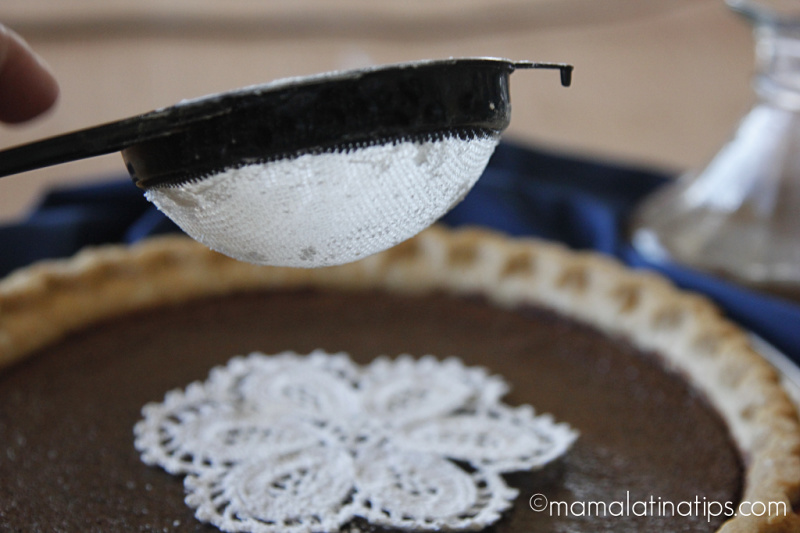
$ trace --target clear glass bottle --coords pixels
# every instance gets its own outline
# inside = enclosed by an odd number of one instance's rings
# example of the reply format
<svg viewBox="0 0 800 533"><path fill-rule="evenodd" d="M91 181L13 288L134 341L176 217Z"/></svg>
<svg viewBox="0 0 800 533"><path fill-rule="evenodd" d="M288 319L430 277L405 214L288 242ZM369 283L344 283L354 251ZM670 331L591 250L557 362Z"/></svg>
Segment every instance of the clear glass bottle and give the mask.
<svg viewBox="0 0 800 533"><path fill-rule="evenodd" d="M799 1L729 0L727 4L753 24L756 47L756 73L754 85L758 100L741 122L733 138L700 173L688 174L646 199L634 215L631 234L632 243L638 251L653 261L669 261L718 274L750 286L800 299L800 5Z"/></svg>

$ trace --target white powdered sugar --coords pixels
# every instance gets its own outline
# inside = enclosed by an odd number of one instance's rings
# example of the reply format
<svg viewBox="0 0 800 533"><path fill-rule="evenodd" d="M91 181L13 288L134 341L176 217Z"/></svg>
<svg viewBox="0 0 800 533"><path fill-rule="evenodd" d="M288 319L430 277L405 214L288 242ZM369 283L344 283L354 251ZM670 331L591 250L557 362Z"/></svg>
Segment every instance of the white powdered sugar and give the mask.
<svg viewBox="0 0 800 533"><path fill-rule="evenodd" d="M399 141L332 152L309 154L234 168L180 186L153 188L145 196L193 238L222 253L251 263L298 267L319 267L350 262L388 248L413 236L433 223L464 197L481 175L498 141L494 135L464 139L454 135L425 141Z"/></svg>
<svg viewBox="0 0 800 533"><path fill-rule="evenodd" d="M476 367L466 367L458 358L379 358L364 368L353 363L347 355L316 351L305 357L292 352L269 356L258 353L232 359L226 366L213 369L207 381L169 392L162 403L146 405L135 429L135 444L146 464L159 465L170 473L185 475L186 503L195 509L197 518L228 532L277 533L303 533L355 531L354 519L380 526L418 531L482 529L496 522L518 494L505 483L501 473L538 469L565 453L577 437L576 431L546 415L535 415L531 406L509 407L499 400L509 389L502 379Z"/></svg>

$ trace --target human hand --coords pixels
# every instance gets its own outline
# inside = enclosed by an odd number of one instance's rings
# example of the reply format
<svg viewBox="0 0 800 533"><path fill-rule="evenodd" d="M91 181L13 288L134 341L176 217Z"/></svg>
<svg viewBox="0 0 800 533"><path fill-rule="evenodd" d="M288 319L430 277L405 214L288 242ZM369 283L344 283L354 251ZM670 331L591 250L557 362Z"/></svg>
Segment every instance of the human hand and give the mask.
<svg viewBox="0 0 800 533"><path fill-rule="evenodd" d="M24 122L37 116L49 109L56 101L59 91L58 84L49 69L30 48L24 40L11 30L0 24L0 121L10 124Z"/></svg>

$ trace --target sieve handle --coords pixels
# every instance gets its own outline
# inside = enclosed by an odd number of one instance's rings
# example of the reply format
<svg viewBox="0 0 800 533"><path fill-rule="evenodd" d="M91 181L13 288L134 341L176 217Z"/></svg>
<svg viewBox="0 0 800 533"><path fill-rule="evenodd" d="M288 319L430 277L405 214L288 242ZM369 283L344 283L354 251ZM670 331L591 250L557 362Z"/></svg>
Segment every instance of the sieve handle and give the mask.
<svg viewBox="0 0 800 533"><path fill-rule="evenodd" d="M0 152L0 177L6 176L58 164L111 153L119 151L135 141L136 130L121 129L115 124L96 127L69 133L46 139L10 148Z"/></svg>
<svg viewBox="0 0 800 533"><path fill-rule="evenodd" d="M215 117L228 111L223 105L194 108L190 106L166 108L125 119L95 126L59 135L10 148L0 151L0 177L7 176L46 167L121 151L138 143L171 135L189 123Z"/></svg>

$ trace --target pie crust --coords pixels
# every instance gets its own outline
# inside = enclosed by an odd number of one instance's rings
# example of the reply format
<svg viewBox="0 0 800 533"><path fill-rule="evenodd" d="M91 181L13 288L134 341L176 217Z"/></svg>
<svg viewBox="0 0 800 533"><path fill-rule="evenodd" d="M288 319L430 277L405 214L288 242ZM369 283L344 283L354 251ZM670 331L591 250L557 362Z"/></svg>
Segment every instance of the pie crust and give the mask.
<svg viewBox="0 0 800 533"><path fill-rule="evenodd" d="M794 406L780 384L780 376L751 346L747 333L723 317L718 309L703 297L678 290L657 274L631 270L611 259L595 253L578 253L554 244L528 239L513 239L482 229L451 230L435 227L390 250L349 265L309 270L257 266L232 260L180 235L156 237L132 246L110 245L84 250L71 259L45 261L13 273L0 282L0 368L15 363L69 333L97 321L164 304L255 289L317 287L350 290L380 289L410 293L444 291L456 294L483 294L497 306L510 307L525 304L542 306L595 327L612 336L622 336L642 350L661 354L666 366L686 376L725 420L745 462L744 502L781 502L794 511L800 506L800 423ZM777 532L800 531L800 515L793 512L786 516L737 516L724 524L720 532Z"/></svg>

